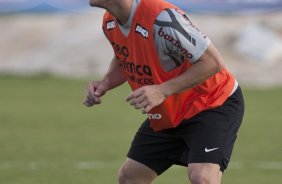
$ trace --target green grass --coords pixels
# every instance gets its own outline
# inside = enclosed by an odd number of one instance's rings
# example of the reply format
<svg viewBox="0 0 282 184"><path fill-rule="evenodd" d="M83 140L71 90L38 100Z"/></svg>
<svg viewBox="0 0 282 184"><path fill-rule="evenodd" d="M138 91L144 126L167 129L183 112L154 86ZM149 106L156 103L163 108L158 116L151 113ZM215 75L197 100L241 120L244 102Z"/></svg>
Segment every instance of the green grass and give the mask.
<svg viewBox="0 0 282 184"><path fill-rule="evenodd" d="M91 108L87 108L82 105L86 80L70 80L50 77L46 76L24 77L0 76L0 184L105 184L116 183L116 172L125 158L131 140L140 124L145 117L139 112L131 108L124 100L130 92L129 88L125 85L108 93L103 99L102 105ZM246 183L251 184L280 183L282 170L282 134L280 133L282 128L281 100L282 88L275 88L266 90L244 89L246 108L245 118L241 128L229 169L224 173L223 183L228 184ZM174 166L153 183L160 184L174 184L187 183L186 168Z"/></svg>

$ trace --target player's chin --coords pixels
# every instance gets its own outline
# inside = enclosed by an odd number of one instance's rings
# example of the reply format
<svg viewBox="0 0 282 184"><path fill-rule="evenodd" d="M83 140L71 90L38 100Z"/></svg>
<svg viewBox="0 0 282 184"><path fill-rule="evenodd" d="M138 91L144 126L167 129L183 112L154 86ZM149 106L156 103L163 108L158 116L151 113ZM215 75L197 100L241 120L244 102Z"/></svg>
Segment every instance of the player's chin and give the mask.
<svg viewBox="0 0 282 184"><path fill-rule="evenodd" d="M91 7L95 7L97 3L93 0L90 0L89 3L89 4Z"/></svg>
<svg viewBox="0 0 282 184"><path fill-rule="evenodd" d="M90 6L93 7L101 7L97 1L98 0L90 0L89 3Z"/></svg>

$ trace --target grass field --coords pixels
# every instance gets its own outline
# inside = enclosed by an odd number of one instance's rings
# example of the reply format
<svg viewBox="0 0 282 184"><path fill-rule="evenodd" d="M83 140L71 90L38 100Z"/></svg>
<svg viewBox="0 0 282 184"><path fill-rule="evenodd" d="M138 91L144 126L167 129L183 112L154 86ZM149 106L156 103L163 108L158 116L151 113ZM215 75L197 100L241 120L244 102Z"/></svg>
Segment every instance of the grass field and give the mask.
<svg viewBox="0 0 282 184"><path fill-rule="evenodd" d="M60 79L46 76L26 77L22 78L7 76L0 76L0 184L109 184L116 183L116 172L124 159L133 136L144 116L130 107L123 99L131 92L126 85L108 93L103 100L102 105L91 108L87 108L82 105L86 80L74 80ZM223 184L276 184L281 183L282 165L282 136L281 132L282 126L282 88L259 90L244 88L246 111L244 122L241 128L230 166L223 176ZM180 184L187 183L186 168L174 166L153 183L160 184Z"/></svg>

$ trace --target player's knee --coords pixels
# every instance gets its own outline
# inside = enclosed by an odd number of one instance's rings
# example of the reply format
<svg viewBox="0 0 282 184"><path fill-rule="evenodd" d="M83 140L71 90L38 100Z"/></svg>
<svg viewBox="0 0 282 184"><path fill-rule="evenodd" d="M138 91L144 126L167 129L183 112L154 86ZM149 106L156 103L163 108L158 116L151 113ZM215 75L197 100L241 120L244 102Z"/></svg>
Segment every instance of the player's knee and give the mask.
<svg viewBox="0 0 282 184"><path fill-rule="evenodd" d="M189 178L192 184L210 184L210 180L209 176L204 173L204 172L199 171L195 172L197 171L193 172L193 171L189 174Z"/></svg>
<svg viewBox="0 0 282 184"><path fill-rule="evenodd" d="M126 184L130 182L130 174L127 170L126 167L123 166L119 169L118 174L118 180L119 184Z"/></svg>
<svg viewBox="0 0 282 184"><path fill-rule="evenodd" d="M126 164L124 165L119 169L118 174L118 180L119 184L125 184L138 183L138 181L135 175L133 174L131 169L130 168L129 166L128 168Z"/></svg>
<svg viewBox="0 0 282 184"><path fill-rule="evenodd" d="M221 182L221 176L222 174L220 170L219 165L215 164L189 164L188 169L188 175L190 180L192 184L220 184Z"/></svg>
<svg viewBox="0 0 282 184"><path fill-rule="evenodd" d="M210 178L206 173L199 171L195 172L197 171L193 172L193 170L190 174L189 172L189 178L192 184L210 184Z"/></svg>
<svg viewBox="0 0 282 184"><path fill-rule="evenodd" d="M131 159L127 159L119 170L118 174L118 178L119 184L148 184L152 182L157 175L155 172L146 166L138 162Z"/></svg>

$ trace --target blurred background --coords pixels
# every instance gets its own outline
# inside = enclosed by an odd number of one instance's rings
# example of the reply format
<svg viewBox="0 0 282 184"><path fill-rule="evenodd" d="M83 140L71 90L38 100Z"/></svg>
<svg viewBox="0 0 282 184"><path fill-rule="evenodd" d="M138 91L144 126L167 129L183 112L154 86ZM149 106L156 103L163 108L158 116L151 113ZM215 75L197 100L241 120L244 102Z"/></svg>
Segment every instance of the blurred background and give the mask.
<svg viewBox="0 0 282 184"><path fill-rule="evenodd" d="M105 72L113 55L111 47L104 36L101 27L104 10L89 7L87 0L0 0L0 184L51 184L116 183L116 172L125 158L131 140L140 124L146 118L123 101L130 92L127 84L108 93L103 99L103 105L88 109L82 106L86 81L100 78ZM246 102L246 114L229 168L224 175L223 183L233 184L238 183L258 184L267 183L280 183L282 171L282 147L281 140L282 118L281 114L282 96L282 0L169 0L186 11L196 26L210 37L223 56L227 67L232 71L243 88ZM184 183L187 179L185 168L175 166L166 173L157 179L155 183Z"/></svg>

